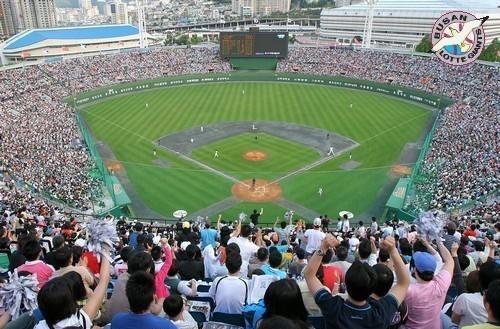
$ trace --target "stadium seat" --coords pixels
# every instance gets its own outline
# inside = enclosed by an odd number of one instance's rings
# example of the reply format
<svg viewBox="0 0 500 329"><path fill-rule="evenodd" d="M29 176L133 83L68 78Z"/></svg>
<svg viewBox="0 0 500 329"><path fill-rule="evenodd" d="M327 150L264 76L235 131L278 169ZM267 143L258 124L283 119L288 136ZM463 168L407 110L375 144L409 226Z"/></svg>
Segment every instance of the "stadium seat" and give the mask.
<svg viewBox="0 0 500 329"><path fill-rule="evenodd" d="M198 285L197 288L197 292L200 292L205 293L209 292L210 286L208 285Z"/></svg>
<svg viewBox="0 0 500 329"><path fill-rule="evenodd" d="M241 327L245 327L245 323L244 318L242 314L231 314L218 312L214 312L212 316L212 321L224 323L232 325Z"/></svg>
<svg viewBox="0 0 500 329"><path fill-rule="evenodd" d="M189 312L193 318L197 323L200 329L207 320L204 313L203 312L191 311Z"/></svg>
<svg viewBox="0 0 500 329"><path fill-rule="evenodd" d="M322 316L311 316L309 317L308 318L308 322L316 329L323 329L325 328L325 324L324 317Z"/></svg>
<svg viewBox="0 0 500 329"><path fill-rule="evenodd" d="M189 300L196 301L208 302L210 304L210 308L212 312L213 311L215 307L215 302L212 297L191 297L187 296L186 298Z"/></svg>
<svg viewBox="0 0 500 329"><path fill-rule="evenodd" d="M203 325L202 329L222 329L220 328L227 329L242 329L245 327L236 326L218 322L211 321L209 322L205 322Z"/></svg>

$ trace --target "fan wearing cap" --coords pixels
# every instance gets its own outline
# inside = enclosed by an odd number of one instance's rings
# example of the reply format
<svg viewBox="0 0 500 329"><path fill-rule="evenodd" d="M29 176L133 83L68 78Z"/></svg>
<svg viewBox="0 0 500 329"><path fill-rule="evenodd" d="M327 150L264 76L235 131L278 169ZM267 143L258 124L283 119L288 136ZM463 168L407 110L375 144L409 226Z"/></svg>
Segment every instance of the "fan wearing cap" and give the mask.
<svg viewBox="0 0 500 329"><path fill-rule="evenodd" d="M444 235L443 233L444 245L448 248L446 249L451 250L451 247L453 243L460 243L460 239L461 235L455 230L457 230L457 226L454 222L450 221L446 226L445 231Z"/></svg>
<svg viewBox="0 0 500 329"><path fill-rule="evenodd" d="M306 252L308 256L312 255L315 251L319 249L321 242L325 237L325 232L324 234L321 230L321 219L319 218L315 218L313 222L313 229L309 229L304 233L304 237L306 244Z"/></svg>
<svg viewBox="0 0 500 329"><path fill-rule="evenodd" d="M435 257L429 253L419 251L414 253L410 266L413 275L415 276L416 282L411 284L408 290L405 300L409 310L408 319L405 328L410 329L424 328L429 329L441 329L440 311L443 304L452 279L454 264L453 258L448 250L443 243L439 241L438 248L444 263L440 272L436 275L437 262Z"/></svg>

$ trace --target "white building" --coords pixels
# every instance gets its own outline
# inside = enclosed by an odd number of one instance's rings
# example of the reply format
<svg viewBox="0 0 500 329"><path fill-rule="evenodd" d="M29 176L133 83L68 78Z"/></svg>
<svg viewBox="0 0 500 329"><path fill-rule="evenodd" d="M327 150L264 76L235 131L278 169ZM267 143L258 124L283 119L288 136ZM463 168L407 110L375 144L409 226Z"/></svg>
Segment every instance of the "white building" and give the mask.
<svg viewBox="0 0 500 329"><path fill-rule="evenodd" d="M43 28L48 28L56 26L56 14L55 9L54 0L20 0L20 15L23 17L24 29Z"/></svg>
<svg viewBox="0 0 500 329"><path fill-rule="evenodd" d="M117 24L128 24L129 22L128 9L128 5L127 4L120 1L116 1L116 2L109 4L110 8L112 23Z"/></svg>
<svg viewBox="0 0 500 329"><path fill-rule="evenodd" d="M487 45L494 39L500 36L500 0L378 0L374 7L374 14L371 41L371 47L390 48L414 48L421 40L423 36L431 33L433 25L438 18L449 11L460 10L472 13L477 17L490 16L484 25ZM355 37L363 37L367 13L367 3L363 3L346 7L330 9L324 9L321 14L320 38L334 40L342 44L350 44Z"/></svg>
<svg viewBox="0 0 500 329"><path fill-rule="evenodd" d="M121 25L101 25L29 30L23 32L9 39L0 45L0 62L4 64L10 64L25 61L48 61L70 57L111 52L117 52L128 49L139 48L139 31L137 27L126 24ZM148 44L153 44L154 41L149 34L145 34L148 38Z"/></svg>
<svg viewBox="0 0 500 329"><path fill-rule="evenodd" d="M290 11L291 0L232 0L232 11L240 16L265 16L270 14L274 12L281 12L285 13Z"/></svg>

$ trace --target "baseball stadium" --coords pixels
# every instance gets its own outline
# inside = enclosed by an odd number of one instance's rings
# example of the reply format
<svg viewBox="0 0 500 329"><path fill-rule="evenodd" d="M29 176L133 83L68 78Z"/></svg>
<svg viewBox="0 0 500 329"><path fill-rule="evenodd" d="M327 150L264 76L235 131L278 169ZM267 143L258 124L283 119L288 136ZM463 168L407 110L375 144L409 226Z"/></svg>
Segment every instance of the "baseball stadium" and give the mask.
<svg viewBox="0 0 500 329"><path fill-rule="evenodd" d="M433 186L430 191L420 186L424 176L432 175L425 168L435 134L443 120L443 110L458 105L456 96L461 84L443 83L437 75L463 73L459 69L438 67L434 59L395 53L367 52L342 48L289 48L287 43L268 39L280 33L262 32L259 40L254 40L255 53L272 55L249 55L234 47L238 33L221 35L221 48L155 48L106 56L86 57L16 70L6 70L8 83L9 73L35 71L54 92L49 98L61 108L72 108L79 131L73 134L73 140L89 160L86 164L89 183L71 198L60 197L49 175L25 177L6 171L33 192L49 195L78 213L78 208L99 214L114 213L149 220L174 220L176 210L190 219L221 215L225 218L246 218L254 209L266 212L262 223L271 224L290 210L298 217L310 218L347 211L361 220L398 215L411 220L419 211L434 207L447 212L469 207L479 199L477 194L463 199L439 200L439 180L425 183ZM28 34L11 41L6 48L14 48L41 41ZM486 198L496 193L495 179L480 198ZM496 68L475 64L479 68L494 77L498 72ZM415 71L414 67L421 64L431 69ZM7 105L17 99L12 96L4 98Z"/></svg>
<svg viewBox="0 0 500 329"><path fill-rule="evenodd" d="M0 46L2 60L8 63L0 72L0 328L213 329L255 329L396 328L417 329L498 328L500 285L500 206L498 202L500 178L500 72L498 63L476 59L493 40L485 38L482 25L498 19L463 13L444 13L432 35L431 53L339 43L324 44L291 44L288 31L221 31L217 39L186 47L158 44L148 47L139 28L127 24L30 30L11 37Z"/></svg>

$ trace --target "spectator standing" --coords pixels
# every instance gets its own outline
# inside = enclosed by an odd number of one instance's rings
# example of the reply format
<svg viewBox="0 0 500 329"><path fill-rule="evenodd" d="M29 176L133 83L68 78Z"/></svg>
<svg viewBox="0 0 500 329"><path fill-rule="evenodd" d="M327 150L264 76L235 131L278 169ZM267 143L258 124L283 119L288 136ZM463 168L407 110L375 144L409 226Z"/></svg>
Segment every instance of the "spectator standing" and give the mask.
<svg viewBox="0 0 500 329"><path fill-rule="evenodd" d="M405 301L408 307L408 319L405 325L405 329L418 329L422 328L431 329L441 329L440 311L445 299L453 275L454 263L452 256L444 244L438 241L438 249L442 256L444 263L440 272L435 276L437 265L435 257L429 253L420 251L415 252L412 259L413 263L411 266L412 272L415 276L417 282L410 285Z"/></svg>
<svg viewBox="0 0 500 329"><path fill-rule="evenodd" d="M339 296L334 296L324 287L316 276L317 270L321 263L321 259L326 253L328 249L337 247L340 243L331 235L327 235L322 243L320 248L311 258L304 272L307 284L324 316L327 329L340 328L360 329L365 328L388 328L400 304L404 300L409 283L409 275L397 250L394 239L390 237L383 241L383 247L388 249L395 266L397 282L391 289L387 295L378 300L369 298L376 286L376 272L368 264L355 261L347 272L346 277L347 301Z"/></svg>
<svg viewBox="0 0 500 329"><path fill-rule="evenodd" d="M307 242L306 249L306 253L309 257L310 256L317 250L318 250L321 244L321 242L324 238L325 237L325 233L321 231L321 219L319 218L315 218L313 222L313 229L308 229L304 234L304 238L305 238Z"/></svg>
<svg viewBox="0 0 500 329"><path fill-rule="evenodd" d="M216 278L210 287L209 294L214 299L216 306L213 312L219 312L233 314L242 314L242 308L247 302L249 291L248 284L245 280L241 278L240 270L242 263L242 259L239 253L232 251L227 254L226 266L230 275Z"/></svg>

